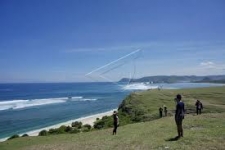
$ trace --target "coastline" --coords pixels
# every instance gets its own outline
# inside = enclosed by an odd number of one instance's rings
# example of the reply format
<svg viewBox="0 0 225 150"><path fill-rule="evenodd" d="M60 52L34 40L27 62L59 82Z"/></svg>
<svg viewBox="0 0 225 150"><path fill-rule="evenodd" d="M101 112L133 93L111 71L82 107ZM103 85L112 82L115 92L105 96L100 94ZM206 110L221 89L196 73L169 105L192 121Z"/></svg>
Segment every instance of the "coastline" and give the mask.
<svg viewBox="0 0 225 150"><path fill-rule="evenodd" d="M96 121L97 118L101 119L104 116L109 116L113 114L113 110L114 111L118 109L114 109L101 113L95 114L88 116L74 119L64 122L60 123L50 126L46 127L31 131L29 131L25 133L19 134L19 136L22 136L24 134L28 134L30 136L38 136L39 132L43 130L48 130L54 128L58 128L63 125L67 126L71 126L72 122L73 122L77 121L82 122L83 126L84 124L88 124L92 126L93 126L95 121ZM9 137L4 138L0 139L0 142L2 142L6 141Z"/></svg>

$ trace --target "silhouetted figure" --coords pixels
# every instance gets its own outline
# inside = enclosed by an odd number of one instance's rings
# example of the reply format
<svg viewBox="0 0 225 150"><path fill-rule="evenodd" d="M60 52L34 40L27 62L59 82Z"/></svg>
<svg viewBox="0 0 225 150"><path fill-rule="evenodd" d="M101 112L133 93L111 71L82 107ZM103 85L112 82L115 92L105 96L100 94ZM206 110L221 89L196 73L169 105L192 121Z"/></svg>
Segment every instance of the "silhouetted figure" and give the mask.
<svg viewBox="0 0 225 150"><path fill-rule="evenodd" d="M178 137L183 137L183 131L182 122L184 118L184 114L185 110L184 108L184 104L181 100L182 98L180 94L178 94L175 99L177 103L176 106L175 120L176 122L177 127Z"/></svg>
<svg viewBox="0 0 225 150"><path fill-rule="evenodd" d="M116 111L114 111L113 114L113 123L114 127L113 131L113 135L117 133L117 128L119 124L119 119L118 115Z"/></svg>
<svg viewBox="0 0 225 150"><path fill-rule="evenodd" d="M164 111L166 117L167 115L167 108L164 104Z"/></svg>
<svg viewBox="0 0 225 150"><path fill-rule="evenodd" d="M201 114L201 110L203 109L203 105L202 104L198 99L195 104L196 108L196 114L198 114L196 115Z"/></svg>
<svg viewBox="0 0 225 150"><path fill-rule="evenodd" d="M161 106L159 109L159 114L160 118L162 118L163 110L163 108Z"/></svg>

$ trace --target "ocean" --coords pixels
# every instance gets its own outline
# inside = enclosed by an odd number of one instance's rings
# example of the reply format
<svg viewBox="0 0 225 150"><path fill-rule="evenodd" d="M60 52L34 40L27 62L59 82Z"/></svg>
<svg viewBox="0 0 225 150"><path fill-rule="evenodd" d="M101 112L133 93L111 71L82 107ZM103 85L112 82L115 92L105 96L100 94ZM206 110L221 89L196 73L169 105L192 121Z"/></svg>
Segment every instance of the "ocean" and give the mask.
<svg viewBox="0 0 225 150"><path fill-rule="evenodd" d="M189 88L200 87L219 86L224 84L196 83L185 83L163 84L135 83L131 84L119 83L112 83L94 82L92 83L39 83L7 84L0 84L0 139L8 137L16 134L20 134L46 127L71 120L104 112L117 108L124 98L133 91L159 88L159 85L163 89L170 89Z"/></svg>

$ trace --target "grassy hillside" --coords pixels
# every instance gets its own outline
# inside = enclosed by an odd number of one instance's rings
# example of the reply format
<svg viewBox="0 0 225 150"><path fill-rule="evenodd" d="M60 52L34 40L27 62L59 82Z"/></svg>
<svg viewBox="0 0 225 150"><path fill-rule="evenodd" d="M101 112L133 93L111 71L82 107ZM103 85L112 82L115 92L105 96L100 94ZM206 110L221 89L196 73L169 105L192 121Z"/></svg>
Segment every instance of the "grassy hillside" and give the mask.
<svg viewBox="0 0 225 150"><path fill-rule="evenodd" d="M90 132L86 133L74 134L55 135L43 137L27 137L11 140L0 144L0 149L3 150L41 150L47 150L51 149L58 150L81 149L90 149L94 150L107 149L125 149L129 150L134 149L134 150L141 149L139 150L147 149L145 150L154 149L183 149L187 150L200 149L198 150L204 149L211 150L218 149L222 150L225 146L225 113L215 113L213 114L204 114L200 116L186 115L184 122L184 137L178 140L179 141L174 141L174 137L176 136L176 129L173 117L167 117L149 122L132 124L121 127L119 127L118 132L116 136L111 135L112 129L106 129L98 131Z"/></svg>
<svg viewBox="0 0 225 150"><path fill-rule="evenodd" d="M152 121L131 124L119 127L117 136L110 135L112 134L112 128L95 131L86 133L53 135L49 136L29 137L25 137L11 140L0 143L0 150L28 149L35 150L44 149L42 150L53 149L59 150L76 149L128 149L186 149L224 149L225 145L225 87L215 87L211 88L190 89L174 90L153 90L142 92L137 92L132 94L125 99L120 106L120 115L128 114L130 119L141 118L141 121L154 120ZM176 135L176 127L173 115L175 105L174 100L175 95L179 93L183 95L183 100L185 103L189 114L185 116L184 125L184 137L175 142L174 138ZM203 114L197 117L194 112L195 108L194 106L196 99L200 99L203 103L204 107ZM163 105L167 105L169 112L171 116L158 119L158 108Z"/></svg>
<svg viewBox="0 0 225 150"><path fill-rule="evenodd" d="M225 112L225 88L224 86L222 87L200 88L194 89L190 89L168 90L153 90L141 92L137 92L133 93L126 98L119 107L120 115L122 112L128 114L133 122L153 120L159 118L159 114L158 110L160 106L166 105L168 109L168 114L171 115L174 113L175 105L174 99L177 94L181 94L183 98L182 99L185 103L187 111L187 113L195 113L195 103L198 98L203 104L204 108L203 112Z"/></svg>

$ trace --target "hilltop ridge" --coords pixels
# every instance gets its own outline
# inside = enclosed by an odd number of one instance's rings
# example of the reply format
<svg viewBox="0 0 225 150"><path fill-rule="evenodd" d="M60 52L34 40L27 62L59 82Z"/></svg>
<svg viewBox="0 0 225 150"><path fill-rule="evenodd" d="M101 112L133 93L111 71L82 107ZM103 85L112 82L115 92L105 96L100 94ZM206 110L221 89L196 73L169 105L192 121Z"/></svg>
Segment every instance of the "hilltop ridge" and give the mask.
<svg viewBox="0 0 225 150"><path fill-rule="evenodd" d="M161 75L162 76L158 75L160 76L148 76L136 79L123 78L118 82L139 82L162 83L168 83L185 82L195 82L212 83L225 83L225 75L217 75L201 76L197 76L193 75L189 76L181 76L173 75L169 76Z"/></svg>

